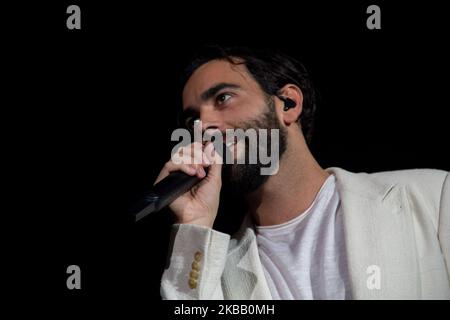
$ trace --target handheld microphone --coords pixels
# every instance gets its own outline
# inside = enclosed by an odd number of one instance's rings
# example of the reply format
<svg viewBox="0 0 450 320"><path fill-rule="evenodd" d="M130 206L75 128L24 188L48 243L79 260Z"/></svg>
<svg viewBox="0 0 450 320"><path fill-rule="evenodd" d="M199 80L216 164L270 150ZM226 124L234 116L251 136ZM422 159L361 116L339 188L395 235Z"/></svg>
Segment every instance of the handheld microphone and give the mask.
<svg viewBox="0 0 450 320"><path fill-rule="evenodd" d="M136 205L132 208L130 213L134 216L136 222L152 212L157 212L171 203L177 198L189 190L203 179L195 175L191 176L181 171L174 171L166 177L156 184L155 184L151 190L146 196L136 203ZM208 168L204 168L205 172L208 173Z"/></svg>
<svg viewBox="0 0 450 320"><path fill-rule="evenodd" d="M203 179L195 175L191 176L181 171L176 171L171 173L166 177L153 186L149 193L139 201L131 208L130 213L134 218L136 222L151 213L159 211L171 203L177 198L189 190ZM223 149L215 149L221 156L224 161L230 157L230 151L227 146L223 143ZM208 174L208 167L204 167L206 174Z"/></svg>

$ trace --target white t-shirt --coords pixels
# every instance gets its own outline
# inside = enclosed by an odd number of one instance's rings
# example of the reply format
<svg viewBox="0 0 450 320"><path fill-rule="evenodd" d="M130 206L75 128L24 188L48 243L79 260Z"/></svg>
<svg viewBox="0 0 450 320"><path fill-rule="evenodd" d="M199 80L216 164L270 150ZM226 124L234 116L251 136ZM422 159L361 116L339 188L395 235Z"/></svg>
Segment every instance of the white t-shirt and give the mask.
<svg viewBox="0 0 450 320"><path fill-rule="evenodd" d="M339 196L335 184L335 178L332 174L324 183L312 204L304 213L285 223L272 226L256 227L257 241L259 249L259 253L263 268L273 299L280 299L284 300L295 299L350 299L347 263Z"/></svg>

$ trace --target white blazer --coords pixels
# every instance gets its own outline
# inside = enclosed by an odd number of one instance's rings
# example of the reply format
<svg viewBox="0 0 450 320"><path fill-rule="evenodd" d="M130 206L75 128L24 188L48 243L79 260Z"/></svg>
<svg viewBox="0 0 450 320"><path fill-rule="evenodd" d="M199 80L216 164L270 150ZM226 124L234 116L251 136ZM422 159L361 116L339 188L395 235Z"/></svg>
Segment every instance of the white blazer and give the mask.
<svg viewBox="0 0 450 320"><path fill-rule="evenodd" d="M450 299L450 175L447 171L424 169L395 171L370 174L364 173L355 174L338 168L328 168L328 172L335 175L342 208L351 291L353 299ZM174 224L168 262L161 281L161 295L163 299L272 299L261 265L253 226L247 216L238 233L233 236L200 226ZM379 277L379 285L369 285L375 271Z"/></svg>

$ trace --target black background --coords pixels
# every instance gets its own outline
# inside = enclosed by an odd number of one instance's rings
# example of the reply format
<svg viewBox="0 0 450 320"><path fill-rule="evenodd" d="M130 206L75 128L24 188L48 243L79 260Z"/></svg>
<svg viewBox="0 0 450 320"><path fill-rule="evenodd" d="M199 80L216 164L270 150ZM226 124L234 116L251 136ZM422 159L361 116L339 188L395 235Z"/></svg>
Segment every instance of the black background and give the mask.
<svg viewBox="0 0 450 320"><path fill-rule="evenodd" d="M22 142L15 147L25 154L19 162L27 173L19 181L19 190L33 194L32 218L21 221L27 241L27 267L38 264L43 270L39 277L43 284L34 287L68 303L91 302L106 298L143 298L148 301L159 300L159 283L165 260L171 219L164 211L135 224L126 218L127 209L153 182L171 151L170 134L176 127L176 114L180 107L179 76L192 50L201 44L212 43L278 48L292 54L306 65L321 95L313 153L323 167L338 166L354 172L422 168L450 169L448 153L449 124L446 117L449 65L448 35L444 10L440 2L425 4L345 1L315 2L314 6L295 1L278 2L170 2L154 5L128 1L113 2L59 1L54 3L24 5L14 10L18 15L10 25L11 57L5 60L14 69L9 82L18 85L13 106L21 123L16 129ZM82 272L82 291L66 289L66 267L72 264L80 265ZM366 9L371 3L381 6L382 30L368 30ZM66 9L72 3L81 7L81 30L68 30ZM29 269L21 274L26 283L20 290L29 291L30 273Z"/></svg>

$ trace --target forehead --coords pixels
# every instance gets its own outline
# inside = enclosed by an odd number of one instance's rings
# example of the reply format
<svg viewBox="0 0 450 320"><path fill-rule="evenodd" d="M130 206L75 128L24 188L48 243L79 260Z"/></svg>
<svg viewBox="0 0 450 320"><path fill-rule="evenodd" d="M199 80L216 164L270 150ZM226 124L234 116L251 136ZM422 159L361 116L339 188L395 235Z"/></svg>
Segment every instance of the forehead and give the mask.
<svg viewBox="0 0 450 320"><path fill-rule="evenodd" d="M247 70L244 64L233 64L225 60L212 60L200 66L192 75L187 82L183 90L183 106L197 104L200 102L200 97L202 93L217 84L222 83L228 83L235 84L244 89L257 90L259 86Z"/></svg>

